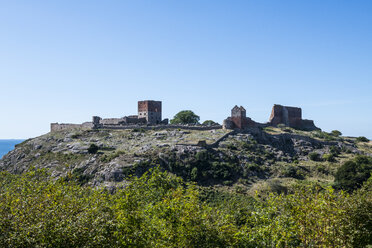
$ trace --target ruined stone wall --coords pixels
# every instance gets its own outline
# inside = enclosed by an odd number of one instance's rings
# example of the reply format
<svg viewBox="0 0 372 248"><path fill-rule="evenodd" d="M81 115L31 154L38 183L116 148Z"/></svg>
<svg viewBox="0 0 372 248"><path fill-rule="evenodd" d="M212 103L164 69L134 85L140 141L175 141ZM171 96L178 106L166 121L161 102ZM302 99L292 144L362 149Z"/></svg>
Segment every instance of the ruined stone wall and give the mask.
<svg viewBox="0 0 372 248"><path fill-rule="evenodd" d="M146 124L147 121L146 118L138 118L138 116L128 116L123 118L126 124Z"/></svg>
<svg viewBox="0 0 372 248"><path fill-rule="evenodd" d="M99 123L101 124L99 125L123 125L125 124L125 120L122 118L104 118L106 119L101 119Z"/></svg>
<svg viewBox="0 0 372 248"><path fill-rule="evenodd" d="M272 125L284 124L285 125L293 127L297 127L301 126L302 115L302 111L301 108L284 106L275 104L272 109L271 115L269 121Z"/></svg>
<svg viewBox="0 0 372 248"><path fill-rule="evenodd" d="M226 118L228 119L223 120L222 128L225 129L233 129L233 125L234 125L232 121L231 122L231 117Z"/></svg>
<svg viewBox="0 0 372 248"><path fill-rule="evenodd" d="M318 130L320 129L316 127L313 120L308 120L304 119L306 120L302 120L301 127L301 129L308 131Z"/></svg>
<svg viewBox="0 0 372 248"><path fill-rule="evenodd" d="M269 121L271 124L276 126L277 125L283 123L283 106L275 104L272 109L272 110Z"/></svg>
<svg viewBox="0 0 372 248"><path fill-rule="evenodd" d="M319 129L313 124L315 123L311 120L303 120L302 117L302 112L301 108L278 105L275 104L272 109L271 115L269 121L270 125L276 126L279 124L283 124L290 127L307 130L312 130Z"/></svg>
<svg viewBox="0 0 372 248"><path fill-rule="evenodd" d="M68 130L77 129L85 128L83 129L89 129L93 128L93 123L91 122L87 122L80 124L62 123L61 124L57 123L51 123L51 129L52 133L54 131Z"/></svg>
<svg viewBox="0 0 372 248"><path fill-rule="evenodd" d="M129 129L139 128L147 130L167 129L175 129L194 130L207 130L222 129L222 127L221 125L211 126L197 126L177 125L163 125L145 126L137 125L117 126L111 126L107 125L100 128L105 129L115 129L120 130L120 129L124 130Z"/></svg>

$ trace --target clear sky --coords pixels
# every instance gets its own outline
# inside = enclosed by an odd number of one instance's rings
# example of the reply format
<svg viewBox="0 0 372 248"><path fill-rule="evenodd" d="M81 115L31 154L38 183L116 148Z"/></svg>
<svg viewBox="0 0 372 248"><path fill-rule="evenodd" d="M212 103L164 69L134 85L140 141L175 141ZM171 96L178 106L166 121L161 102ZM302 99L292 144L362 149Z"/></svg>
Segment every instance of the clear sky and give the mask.
<svg viewBox="0 0 372 248"><path fill-rule="evenodd" d="M272 105L277 104L302 107L303 117L314 120L316 125L326 131L339 130L345 135L372 137L372 1L321 0L317 1L260 1L181 0L157 1L96 1L92 0L36 1L0 0L0 139L34 137L48 132L51 122L79 123L90 120L93 115L105 117L118 117L137 113L137 100L153 99L163 101L163 117L171 118L180 110L192 110L204 120L211 119L220 122L229 115L232 107L237 104L246 107L248 117L260 122L268 121Z"/></svg>

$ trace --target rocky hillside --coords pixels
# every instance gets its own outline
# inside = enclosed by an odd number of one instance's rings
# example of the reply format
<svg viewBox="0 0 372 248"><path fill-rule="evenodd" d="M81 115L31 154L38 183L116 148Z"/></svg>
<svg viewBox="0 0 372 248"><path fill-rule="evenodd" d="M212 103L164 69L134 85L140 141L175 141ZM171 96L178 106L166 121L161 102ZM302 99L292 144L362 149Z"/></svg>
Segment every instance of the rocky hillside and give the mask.
<svg viewBox="0 0 372 248"><path fill-rule="evenodd" d="M338 136L319 131L306 132L287 128L275 128L270 127L263 129L255 129L245 132L235 132L223 130L200 131L192 130L144 130L140 129L126 130L81 130L53 132L36 138L30 139L18 145L0 161L0 170L6 170L15 173L21 173L33 168L45 168L49 170L52 176L56 178L63 177L70 180L75 180L84 185L113 187L122 186L127 183L126 179L131 175L141 175L150 168L157 165L164 169L183 177L186 181L194 181L203 186L233 186L248 190L254 190L288 184L299 180L316 181L326 184L332 183L334 173L342 163L358 154L372 155L372 142L358 142L355 138Z"/></svg>

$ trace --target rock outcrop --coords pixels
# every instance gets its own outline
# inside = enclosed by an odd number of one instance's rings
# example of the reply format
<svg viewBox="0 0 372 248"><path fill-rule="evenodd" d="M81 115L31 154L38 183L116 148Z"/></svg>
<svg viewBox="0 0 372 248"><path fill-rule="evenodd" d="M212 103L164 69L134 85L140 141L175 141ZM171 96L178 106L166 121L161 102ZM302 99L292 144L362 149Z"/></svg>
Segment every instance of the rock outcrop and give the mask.
<svg viewBox="0 0 372 248"><path fill-rule="evenodd" d="M71 176L81 183L97 186L115 187L119 185L126 185L128 175L139 175L157 164L174 173L187 178L191 177L191 171L195 166L192 179L204 183L210 184L221 183L221 180L234 181L241 177L258 178L270 178L277 163L292 163L296 161L308 161L310 153L316 152L322 155L328 153L332 149L347 151L356 154L361 153L350 140L336 139L332 141L321 140L313 136L312 132L293 133L283 132L272 135L261 128L254 128L244 132L233 132L220 129L203 131L199 130L80 130L52 132L42 136L24 141L0 160L0 170L5 170L14 173L21 173L34 168L44 168L50 171L51 176L58 178ZM98 152L91 154L89 149L92 144L98 147ZM252 164L258 167L252 171Z"/></svg>

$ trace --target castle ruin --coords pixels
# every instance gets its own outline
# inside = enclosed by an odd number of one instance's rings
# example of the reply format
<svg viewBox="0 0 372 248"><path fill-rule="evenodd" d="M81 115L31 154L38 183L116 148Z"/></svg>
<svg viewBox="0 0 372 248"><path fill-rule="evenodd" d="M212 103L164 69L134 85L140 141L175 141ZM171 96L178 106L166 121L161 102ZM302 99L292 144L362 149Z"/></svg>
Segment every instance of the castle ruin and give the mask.
<svg viewBox="0 0 372 248"><path fill-rule="evenodd" d="M130 129L139 127L148 129L155 128L181 128L195 130L227 129L236 130L245 130L255 128L270 126L277 126L281 124L290 127L309 131L318 129L312 120L306 120L302 119L302 108L285 106L275 104L272 109L269 122L265 123L259 123L246 116L246 109L242 106L238 107L236 104L231 111L231 116L223 121L223 125L205 126L199 124L195 125L168 125L168 119L162 120L162 101L144 100L146 101L138 101L138 115L131 115L120 118L102 118L98 116L93 116L92 122L85 122L81 124L57 123L51 123L51 131L58 131L68 129L75 129L79 128L86 129Z"/></svg>
<svg viewBox="0 0 372 248"><path fill-rule="evenodd" d="M243 130L256 127L276 126L280 124L290 127L298 129L310 131L318 129L314 124L313 120L306 120L302 119L302 112L301 108L295 107L284 106L275 104L272 109L271 115L268 123L259 123L254 121L250 118L246 116L246 110L242 106L238 107L237 104L231 111L231 116L223 121L223 129L232 129Z"/></svg>
<svg viewBox="0 0 372 248"><path fill-rule="evenodd" d="M223 125L224 129L245 129L249 127L254 127L256 126L256 122L254 122L251 118L247 117L246 116L246 111L244 107L242 106L238 107L236 104L233 109L231 111L231 117L229 117L223 121Z"/></svg>
<svg viewBox="0 0 372 248"><path fill-rule="evenodd" d="M272 110L269 121L270 125L275 126L282 124L289 127L305 130L309 130L309 131L317 129L317 128L314 124L313 120L308 120L302 119L302 109L297 107L282 106L282 105L275 104L272 109Z"/></svg>
<svg viewBox="0 0 372 248"><path fill-rule="evenodd" d="M62 123L63 124L55 123L51 123L51 131L57 131L67 129L86 128L84 129L113 128L133 128L137 126L145 125L168 124L168 119L162 120L162 101L144 100L146 101L138 101L138 115L132 115L126 116L119 118L102 118L98 116L92 116L92 122L86 122L82 124L78 124Z"/></svg>

